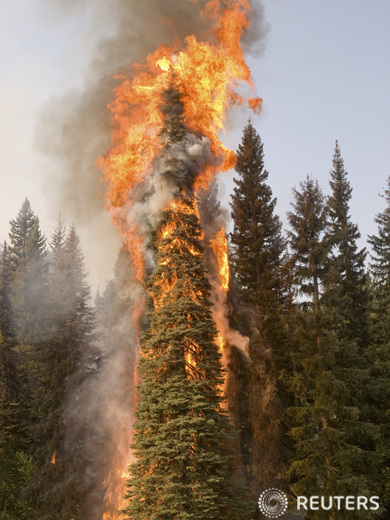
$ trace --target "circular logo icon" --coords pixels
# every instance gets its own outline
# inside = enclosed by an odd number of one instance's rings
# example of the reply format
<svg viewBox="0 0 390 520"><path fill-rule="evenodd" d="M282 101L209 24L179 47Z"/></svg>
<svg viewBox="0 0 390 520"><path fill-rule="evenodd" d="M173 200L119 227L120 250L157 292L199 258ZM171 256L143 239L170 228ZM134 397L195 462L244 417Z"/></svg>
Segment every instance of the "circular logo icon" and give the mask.
<svg viewBox="0 0 390 520"><path fill-rule="evenodd" d="M282 491L275 488L271 488L266 490L261 493L258 502L260 511L268 518L277 518L283 515L287 511L288 503L288 499L286 494Z"/></svg>

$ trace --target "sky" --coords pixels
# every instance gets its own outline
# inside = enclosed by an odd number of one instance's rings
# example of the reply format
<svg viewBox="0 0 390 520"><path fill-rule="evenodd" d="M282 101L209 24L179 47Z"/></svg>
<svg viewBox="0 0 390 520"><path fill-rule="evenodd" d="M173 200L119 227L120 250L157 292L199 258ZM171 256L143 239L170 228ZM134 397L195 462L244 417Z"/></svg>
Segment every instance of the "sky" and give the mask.
<svg viewBox="0 0 390 520"><path fill-rule="evenodd" d="M384 209L384 201L379 197L390 174L390 61L387 56L390 45L390 2L386 0L263 0L267 28L263 52L248 57L258 95L263 98L263 110L259 117L235 108L229 116L222 139L227 146L236 149L249 116L264 142L265 161L271 187L278 200L277 211L284 224L292 201L292 189L309 175L317 178L324 192L329 193L329 177L335 140L338 140L352 187L351 213L362 234L361 247L365 245L366 236L376 232L375 214ZM112 271L120 240L117 232L104 211L97 220L87 212L82 217L70 211L71 201L53 189L57 171L53 158L42 152L40 133L47 114L53 114L48 133L56 134L56 147L61 145L61 113L48 108L80 89L86 81L86 70L96 51L99 39L110 34L113 27L105 14L105 23L90 23L91 11L80 8L67 14L50 8L45 0L3 0L0 4L0 136L0 240L8 239L9 219L15 218L25 197L29 198L33 209L40 219L42 230L49 239L60 213L68 226L74 222L80 235L92 285L103 288ZM223 205L227 208L234 172L227 172L219 180ZM87 206L94 194L88 193L84 202ZM68 5L83 2L72 0Z"/></svg>

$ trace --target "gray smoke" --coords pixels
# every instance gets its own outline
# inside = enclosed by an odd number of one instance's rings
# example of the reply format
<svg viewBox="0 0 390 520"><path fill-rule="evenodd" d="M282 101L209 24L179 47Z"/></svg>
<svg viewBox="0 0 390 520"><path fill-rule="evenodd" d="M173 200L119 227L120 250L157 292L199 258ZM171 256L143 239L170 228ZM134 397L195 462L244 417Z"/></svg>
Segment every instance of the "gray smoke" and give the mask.
<svg viewBox="0 0 390 520"><path fill-rule="evenodd" d="M206 21L199 14L207 0L192 1L178 0L113 0L102 2L91 0L74 0L67 2L60 0L41 0L47 17L50 13L55 18L81 16L88 21L80 41L81 49L87 49L86 63L83 88L51 100L43 108L36 131L36 141L39 147L47 156L49 161L43 184L45 193L50 193L51 212L57 216L59 208L67 221L74 221L77 227L86 226L92 236L109 235L110 231L104 201L105 189L100 173L94 165L98 157L104 155L110 145L110 115L107 106L113 98L113 89L119 82L112 76L128 69L134 61L142 61L161 44L168 45L180 44L187 35L195 34L201 39L209 28ZM267 32L262 5L254 1L251 16L254 25L244 35L245 52L257 54L262 50ZM94 246L94 257L100 256L98 246ZM100 254L107 250L107 243L100 246ZM223 0L228 5L230 0ZM88 245L93 246L92 239Z"/></svg>
<svg viewBox="0 0 390 520"><path fill-rule="evenodd" d="M181 186L189 184L188 180L194 179L195 175L201 171L205 164L214 164L215 158L211 152L209 140L205 137L200 138L188 132L186 136L182 141L171 144L164 152L162 156L156 160L150 176L136 189L128 203L129 207L120 208L127 216L129 223L135 223L145 246L146 256L145 260L147 268L153 268L155 264L154 252L151 247L152 232L158 229L163 211L179 193ZM169 175L169 168L170 164L174 164L174 175Z"/></svg>
<svg viewBox="0 0 390 520"><path fill-rule="evenodd" d="M113 89L122 81L113 77L118 74L129 71L133 61L143 62L148 53L154 52L159 45L180 45L186 36L195 34L200 40L210 28L200 12L207 0L107 0L100 2L93 0L41 0L44 15L52 18L52 24L65 19L69 22L81 18L85 21L80 41L80 52L86 52L83 86L49 101L42 109L36 131L36 141L40 150L46 154L48 161L43 184L53 216L61 211L66 221L74 221L86 247L87 258L104 263L108 254L117 253L119 240L115 226L109 223L105 202L106 187L95 165L97 159L106 153L111 143L110 113L106 106L113 100ZM80 448L86 458L91 461L90 472L96 478L123 463L129 457L129 441L127 433L131 430L132 412L134 397L132 376L123 376L132 370L136 361L137 332L128 313L123 314L123 307L131 308L138 305L138 289L133 279L116 287L112 298L116 305L110 305L110 293L105 293L106 305L119 311L108 320L109 325L100 331L101 343L97 346L96 357L87 367L90 374L69 399L67 412L69 416L69 444L74 445L82 439L87 425L95 425ZM175 144L165 151L164 157L155 162L151 176L135 190L126 207L120 209L121 214L137 225L147 246L153 231L157 228L161 212L177 194L187 175L192 175L212 160L209 140L188 134L186 140ZM257 55L262 51L267 32L261 3L253 2L251 17L253 25L244 38L245 51ZM104 506L97 506L84 517L94 520L100 519ZM98 489L89 496L90 504L109 499L102 496L102 490ZM113 491L118 478L108 476L103 493ZM166 176L167 165L172 158L175 162L176 179ZM120 287L127 290L127 296L115 295ZM149 266L153 265L153 255L150 250L147 259ZM84 238L87 233L89 238L87 243ZM229 0L221 2L229 5Z"/></svg>

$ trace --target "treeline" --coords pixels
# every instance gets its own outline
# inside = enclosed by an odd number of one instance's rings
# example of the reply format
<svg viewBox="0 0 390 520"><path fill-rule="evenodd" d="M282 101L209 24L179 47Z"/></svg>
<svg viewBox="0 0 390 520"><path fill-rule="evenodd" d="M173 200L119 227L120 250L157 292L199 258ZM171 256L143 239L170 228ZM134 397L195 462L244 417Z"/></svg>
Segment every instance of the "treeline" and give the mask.
<svg viewBox="0 0 390 520"><path fill-rule="evenodd" d="M254 496L271 487L290 490L292 495L357 496L380 496L381 513L368 511L312 512L310 518L320 519L339 518L388 518L390 509L389 466L390 328L389 324L390 282L390 179L385 193L386 209L376 217L378 233L369 237L371 255L358 246L359 232L349 213L352 190L337 141L329 180L331 195L325 197L317 181L309 176L293 190L294 199L288 216L289 226L287 233L283 235L264 164L263 143L251 123L245 128L237 156L235 187L231 202L233 230L230 236L233 279L231 293L232 321L239 330L250 337L248 361L233 350L230 367L239 383L230 399L249 404L249 421L237 415L236 420L241 430L241 451Z"/></svg>
<svg viewBox="0 0 390 520"><path fill-rule="evenodd" d="M229 359L228 402L238 432L242 474L248 483L254 504L261 491L275 486L295 495L380 495L381 511L342 511L342 518L388 519L390 509L390 412L390 181L384 195L388 207L377 216L378 234L369 237L371 255L358 247L359 231L349 215L352 190L337 141L329 181L332 195L325 197L317 181L308 177L294 190L288 230L284 234L264 164L263 144L252 124L247 124L237 153L236 182L231 201L233 228L230 237L231 286L229 292L231 326L250 338L247 356L231 345ZM137 334L131 329L132 269L126 249L120 251L114 277L103 294L92 301L78 236L74 226L67 231L60 221L47 244L40 230L39 221L26 198L17 217L10 222L9 242L2 246L0 264L0 520L53 520L103 517L106 472L124 456L118 448L118 437L127 442L126 423L119 408L104 417L112 395L131 415L133 404L131 369L136 355L130 339ZM182 318L173 314L161 316L152 317L163 331L159 341L171 335L166 325ZM312 519L332 518L329 512L312 512ZM220 370L213 359L213 380L216 387ZM197 272L203 270L189 257L184 260ZM213 446L223 434L223 425L212 438ZM229 479L227 464L221 485L224 489ZM184 210L183 223L196 228ZM143 349L148 350L153 342L146 334ZM202 281L202 296L208 295L207 283ZM163 268L154 275L157 288ZM143 378L151 377L145 361ZM234 515L248 515L237 506ZM226 498L232 509L235 497ZM188 410L184 415L196 423Z"/></svg>
<svg viewBox="0 0 390 520"><path fill-rule="evenodd" d="M87 283L78 236L73 226L67 234L61 221L54 231L48 250L39 225L39 221L26 198L17 217L10 222L9 244L4 243L1 254L0 307L1 374L0 385L0 450L2 462L0 466L0 519L34 518L40 501L51 502L52 489L45 487L52 478L50 465L54 464L56 455L65 439L65 413L71 376L76 372L84 352L92 340L95 314L90 301L90 289Z"/></svg>
<svg viewBox="0 0 390 520"><path fill-rule="evenodd" d="M113 280L109 283L103 295L92 301L79 238L73 225L68 231L60 220L48 244L40 229L39 221L26 198L15 220L10 221L9 241L1 249L0 272L0 520L44 520L80 518L102 518L103 512L110 510L105 496L116 491L108 487L107 477L114 464L123 459L123 442L127 448L129 425L126 421L132 413L132 395L129 389L133 384L131 373L136 351L129 346L129 327L122 323L130 315L131 299L126 292L131 271L127 252L120 250ZM117 402L128 410L123 412Z"/></svg>

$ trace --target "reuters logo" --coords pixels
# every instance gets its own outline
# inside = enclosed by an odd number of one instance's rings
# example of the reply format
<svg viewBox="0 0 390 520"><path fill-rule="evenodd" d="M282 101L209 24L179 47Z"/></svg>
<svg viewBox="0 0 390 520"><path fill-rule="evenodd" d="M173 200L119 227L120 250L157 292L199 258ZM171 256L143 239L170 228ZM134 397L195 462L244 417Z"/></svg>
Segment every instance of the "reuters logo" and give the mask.
<svg viewBox="0 0 390 520"><path fill-rule="evenodd" d="M260 511L268 518L277 518L283 515L287 511L288 503L288 499L286 494L282 491L275 488L271 488L266 490L261 493L258 502Z"/></svg>

